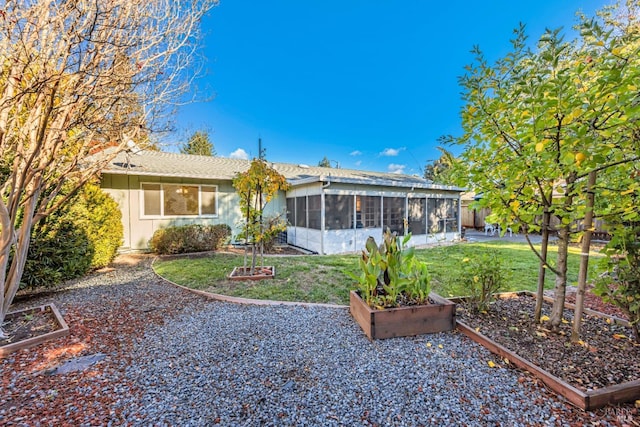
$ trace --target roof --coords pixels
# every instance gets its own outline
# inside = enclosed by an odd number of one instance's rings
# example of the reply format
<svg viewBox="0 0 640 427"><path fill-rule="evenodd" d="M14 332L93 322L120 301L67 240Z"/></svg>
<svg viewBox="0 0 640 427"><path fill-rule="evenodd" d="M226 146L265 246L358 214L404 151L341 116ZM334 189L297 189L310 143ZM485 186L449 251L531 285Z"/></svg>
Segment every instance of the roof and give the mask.
<svg viewBox="0 0 640 427"><path fill-rule="evenodd" d="M248 170L251 162L248 160L209 156L203 156L140 150L135 152L120 152L103 172L109 174L126 174L146 176L192 178L196 179L231 180L239 173ZM277 163L269 162L271 166L286 178L294 187L300 185L316 182L329 182L424 189L437 189L453 191L463 191L457 187L436 184L419 176L358 170Z"/></svg>

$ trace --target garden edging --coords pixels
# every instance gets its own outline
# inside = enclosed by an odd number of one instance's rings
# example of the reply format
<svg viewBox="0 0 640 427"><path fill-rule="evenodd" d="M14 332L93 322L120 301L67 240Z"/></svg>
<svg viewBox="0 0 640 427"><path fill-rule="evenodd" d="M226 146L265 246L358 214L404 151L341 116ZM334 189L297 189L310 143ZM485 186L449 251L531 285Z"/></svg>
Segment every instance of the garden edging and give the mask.
<svg viewBox="0 0 640 427"><path fill-rule="evenodd" d="M28 308L14 312L7 313L10 315L30 311L44 311L49 308L58 325L57 329L51 332L9 344L0 347L0 360L10 354L19 350L30 348L52 339L65 336L69 334L69 327L57 308L52 302L41 306Z"/></svg>
<svg viewBox="0 0 640 427"><path fill-rule="evenodd" d="M457 328L460 332L489 350L518 367L527 371L539 379L554 392L562 396L574 405L584 410L594 410L612 404L627 402L640 399L640 380L635 380L594 390L582 391L534 364L460 321L456 318ZM611 319L616 322L629 325L624 319L589 310L589 314ZM512 295L524 295L535 296L534 292L523 291L519 292L509 292L500 294L503 298ZM451 301L460 302L464 298L452 298ZM572 305L567 304L567 308L571 309Z"/></svg>
<svg viewBox="0 0 640 427"><path fill-rule="evenodd" d="M291 301L265 300L236 297L212 293L206 291L190 288L176 283L162 276L156 272L153 266L158 257L153 259L150 268L157 277L174 286L204 297L219 301L240 304L260 305L267 306L281 305L294 306L324 307L331 308L350 308L346 305L320 303L295 302Z"/></svg>

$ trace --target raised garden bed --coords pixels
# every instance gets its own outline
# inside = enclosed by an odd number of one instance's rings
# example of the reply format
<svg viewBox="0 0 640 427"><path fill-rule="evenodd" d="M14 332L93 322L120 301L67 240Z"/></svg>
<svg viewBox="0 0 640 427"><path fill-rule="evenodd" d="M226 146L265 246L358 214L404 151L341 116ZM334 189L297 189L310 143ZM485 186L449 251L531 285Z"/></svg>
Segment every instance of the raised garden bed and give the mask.
<svg viewBox="0 0 640 427"><path fill-rule="evenodd" d="M260 267L255 267L252 275L250 267L235 267L232 272L228 277L231 280L254 280L273 279L275 276L275 266L264 266Z"/></svg>
<svg viewBox="0 0 640 427"><path fill-rule="evenodd" d="M625 320L588 310L585 314L582 342L571 344L569 340L573 311L565 310L566 323L561 324L560 333L556 334L546 329L544 324L536 326L532 319L535 296L528 292L499 294L499 299L487 313L472 315L460 309L457 318L458 330L517 367L526 370L538 378L552 390L561 395L573 404L585 410L593 410L607 405L640 399L640 347L630 340L631 331L625 326ZM543 313L550 307L545 305Z"/></svg>
<svg viewBox="0 0 640 427"><path fill-rule="evenodd" d="M69 328L54 303L41 306L8 313L5 318L5 330L11 337L7 340L0 341L0 359L16 351L32 347L52 339L68 335L69 333Z"/></svg>
<svg viewBox="0 0 640 427"><path fill-rule="evenodd" d="M379 339L408 336L447 331L455 329L456 304L434 293L428 295L433 304L423 305L418 305L384 309L380 310L369 307L356 291L350 291L350 313L361 327L369 339Z"/></svg>

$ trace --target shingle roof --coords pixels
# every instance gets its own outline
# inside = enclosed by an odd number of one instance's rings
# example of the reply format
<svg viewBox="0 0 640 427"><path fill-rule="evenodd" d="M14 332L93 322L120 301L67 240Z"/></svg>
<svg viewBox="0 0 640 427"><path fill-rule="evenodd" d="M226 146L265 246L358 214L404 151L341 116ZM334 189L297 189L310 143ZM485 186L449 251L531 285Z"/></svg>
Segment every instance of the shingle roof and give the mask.
<svg viewBox="0 0 640 427"><path fill-rule="evenodd" d="M235 159L220 157L188 155L184 154L150 151L139 151L134 153L122 152L112 161L104 172L114 174L128 174L148 176L174 177L222 180L232 180L237 173L246 171L250 165L250 160ZM456 187L435 184L418 176L347 169L320 167L269 162L271 166L281 174L294 186L312 182L335 182L411 188L438 189L457 191L462 190Z"/></svg>

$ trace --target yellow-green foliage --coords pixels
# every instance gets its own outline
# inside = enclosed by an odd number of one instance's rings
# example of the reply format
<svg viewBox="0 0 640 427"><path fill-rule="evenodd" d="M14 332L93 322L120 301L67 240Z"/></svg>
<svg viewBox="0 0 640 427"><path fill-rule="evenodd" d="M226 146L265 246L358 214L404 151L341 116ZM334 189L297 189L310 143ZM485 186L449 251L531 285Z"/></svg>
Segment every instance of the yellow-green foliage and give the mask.
<svg viewBox="0 0 640 427"><path fill-rule="evenodd" d="M121 219L121 212L117 203L107 194L102 191L97 185L89 184L84 187L76 198L76 202L70 205L69 214L72 218L77 228L84 229L93 248L93 254L91 262L91 268L101 268L110 264L116 256L117 250L122 243L123 235L123 227Z"/></svg>

